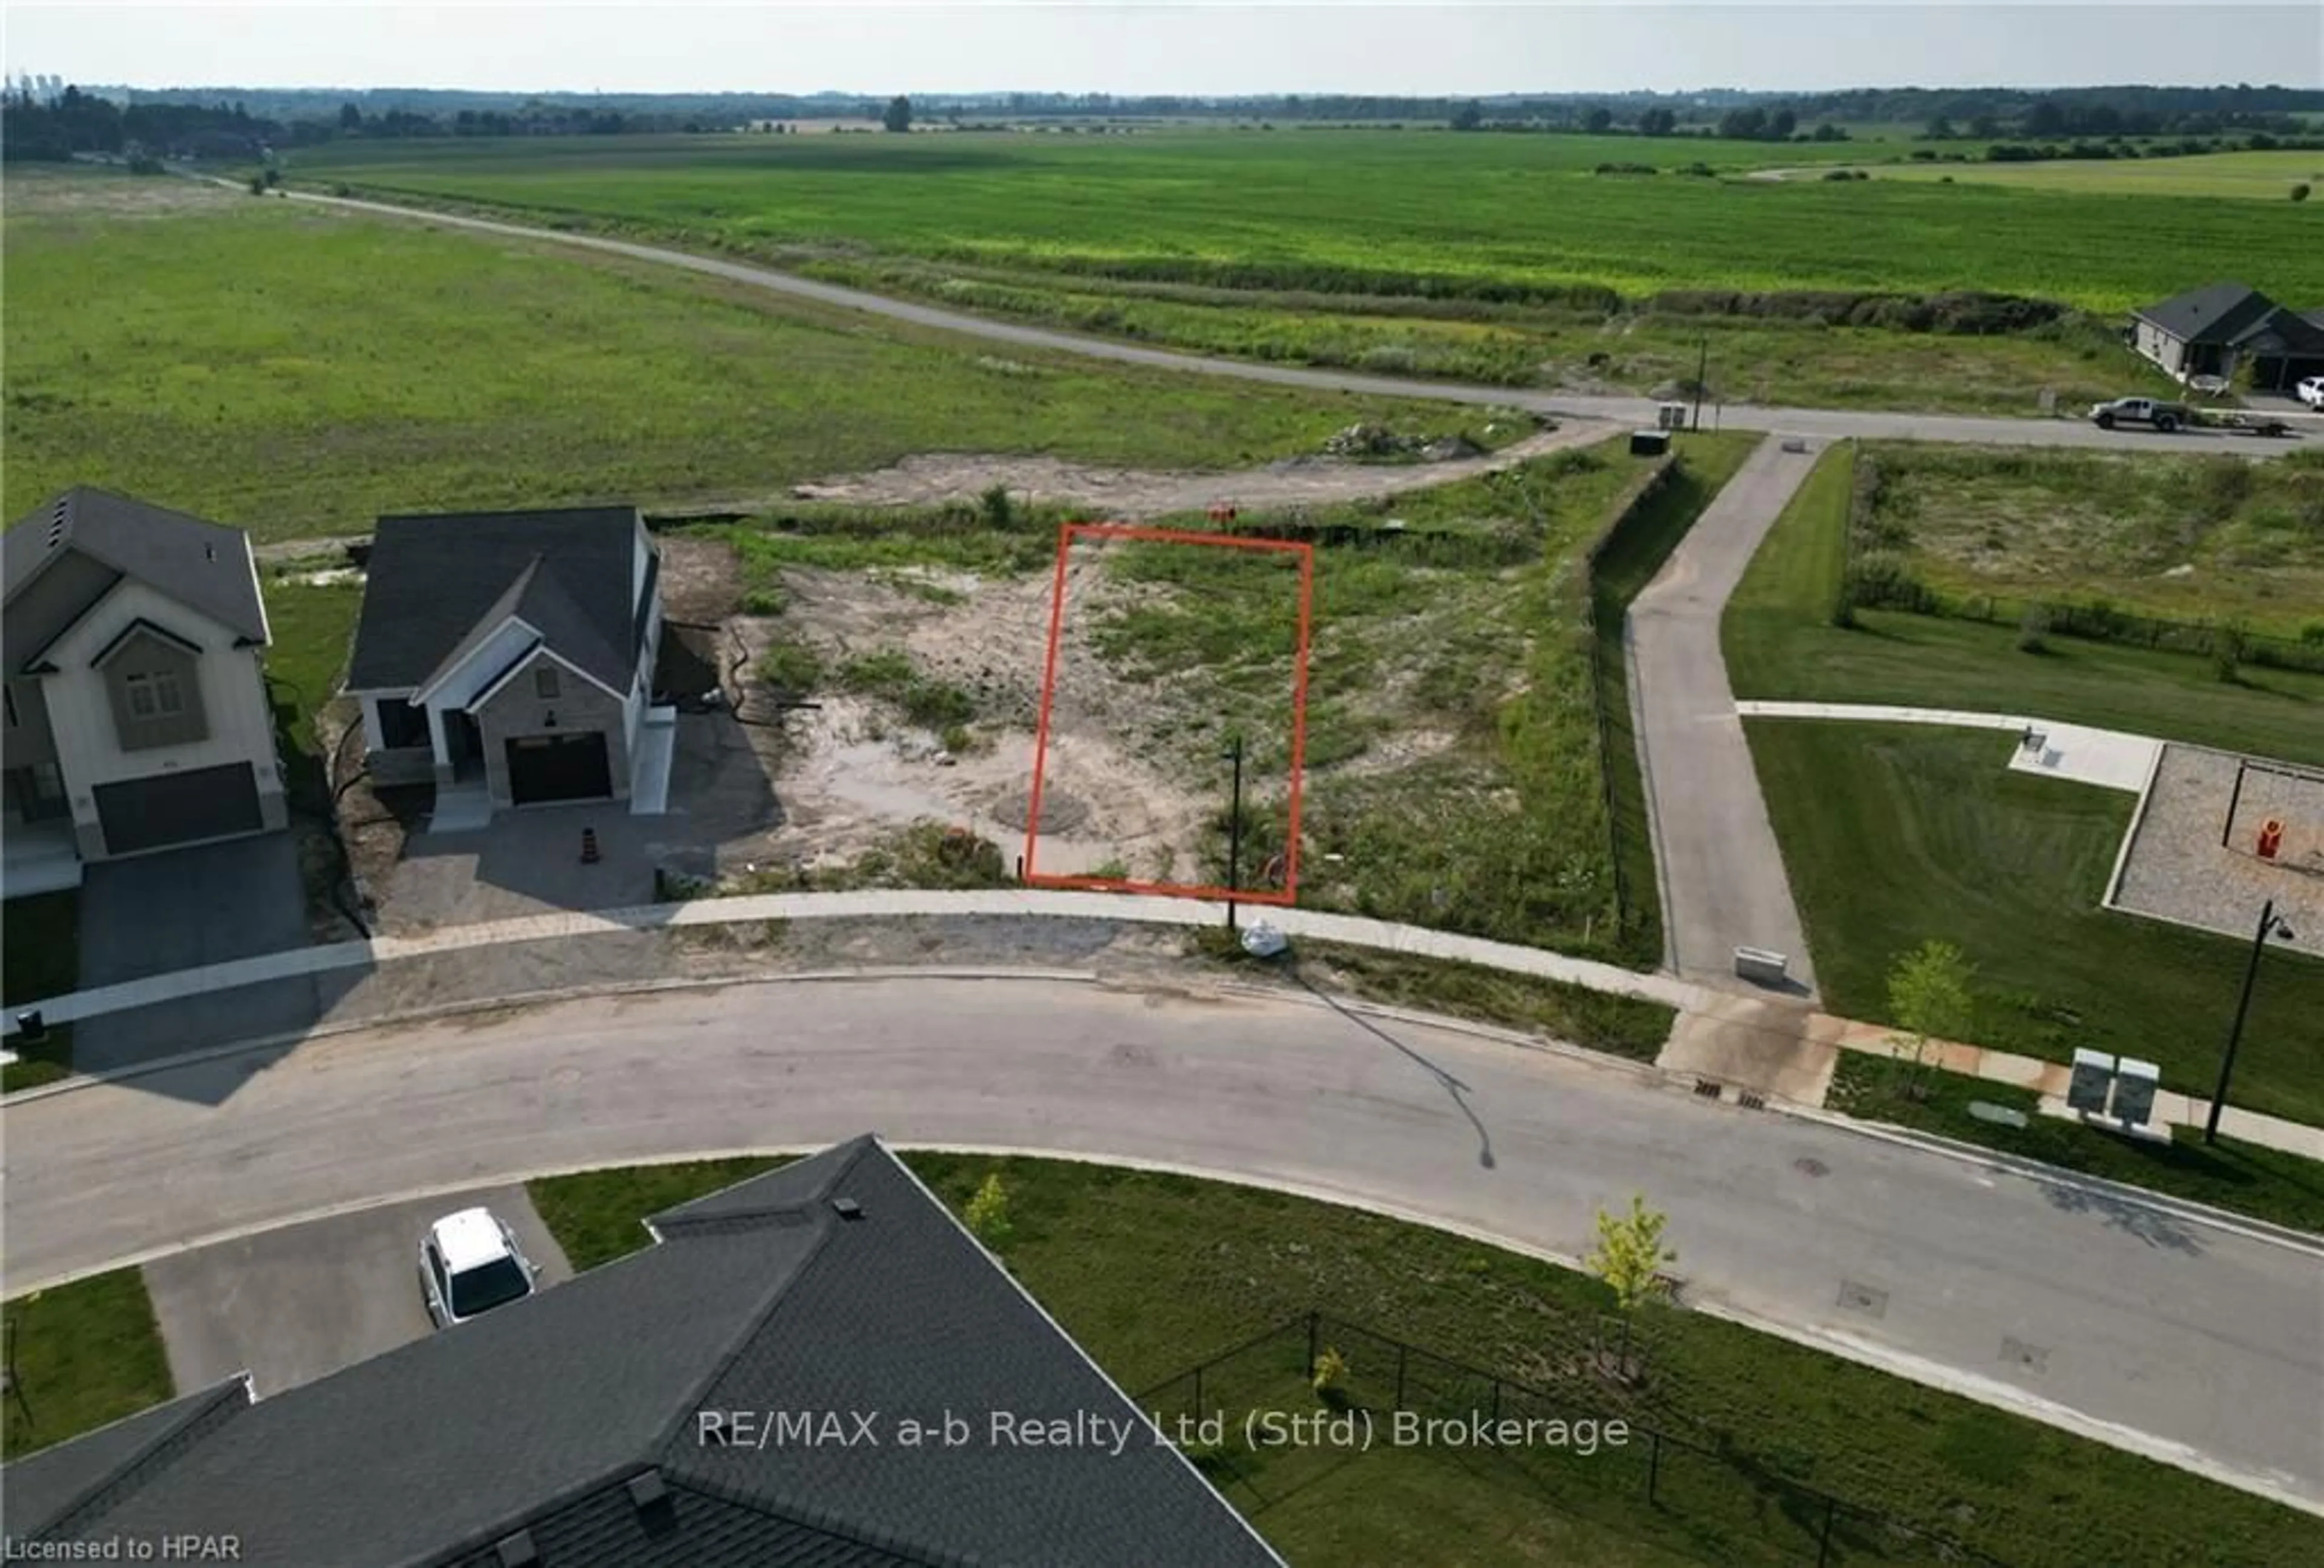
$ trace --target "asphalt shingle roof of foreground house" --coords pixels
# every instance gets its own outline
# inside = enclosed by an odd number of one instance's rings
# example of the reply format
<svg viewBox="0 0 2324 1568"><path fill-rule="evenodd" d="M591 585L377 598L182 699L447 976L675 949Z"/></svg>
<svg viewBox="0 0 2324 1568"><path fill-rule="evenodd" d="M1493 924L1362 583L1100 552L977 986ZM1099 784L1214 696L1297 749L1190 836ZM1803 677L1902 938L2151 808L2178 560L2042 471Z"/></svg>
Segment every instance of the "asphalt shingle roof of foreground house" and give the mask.
<svg viewBox="0 0 2324 1568"><path fill-rule="evenodd" d="M268 625L251 561L247 535L236 529L92 487L76 485L7 529L0 551L0 574L10 595L56 557L75 549L124 575L147 583L224 625L251 644L268 641Z"/></svg>
<svg viewBox="0 0 2324 1568"><path fill-rule="evenodd" d="M1280 1560L884 1147L867 1136L656 1217L657 1244L521 1303L255 1404L237 1381L173 1402L0 1470L12 1541L232 1534L254 1568L890 1568L1015 1564L1084 1568L1279 1568ZM1028 1421L1093 1416L1137 1424L1128 1445L1028 1446L994 1439L991 1412ZM853 1436L858 1411L871 1416L880 1446L776 1437L775 1413L838 1413L837 1432ZM948 1410L970 1423L967 1442L900 1446L897 1425L908 1416L936 1425ZM765 1425L765 1445L706 1437L705 1414L747 1411Z"/></svg>
<svg viewBox="0 0 2324 1568"><path fill-rule="evenodd" d="M509 512L383 516L379 519L366 564L365 592L346 686L352 691L416 689L512 613L530 622L551 649L614 690L626 690L641 632L632 597L632 558L639 512L632 505Z"/></svg>

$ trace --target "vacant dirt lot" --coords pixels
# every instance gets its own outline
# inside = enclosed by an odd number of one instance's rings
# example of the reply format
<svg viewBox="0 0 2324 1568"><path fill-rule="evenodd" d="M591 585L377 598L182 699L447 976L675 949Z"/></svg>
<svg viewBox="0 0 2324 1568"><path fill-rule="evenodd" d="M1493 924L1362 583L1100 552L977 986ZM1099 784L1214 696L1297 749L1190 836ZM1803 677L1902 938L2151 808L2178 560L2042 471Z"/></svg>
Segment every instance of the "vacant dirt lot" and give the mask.
<svg viewBox="0 0 2324 1568"><path fill-rule="evenodd" d="M994 484L1033 504L1084 504L1094 516L1141 519L1226 504L1252 508L1342 503L1434 486L1502 470L1545 453L1600 442L1614 432L1604 423L1575 421L1539 432L1485 456L1414 465L1366 464L1323 457L1293 458L1257 469L1219 473L1177 474L1088 467L1046 457L972 454L918 454L890 468L794 486L792 498L868 504L928 505L973 498Z"/></svg>
<svg viewBox="0 0 2324 1568"><path fill-rule="evenodd" d="M1048 575L1019 579L907 567L884 576L803 569L784 574L789 606L780 618L737 617L731 628L747 672L775 639L813 649L825 669L838 672L886 650L901 650L920 678L963 693L973 710L964 747L899 717L891 699L825 690L817 706L788 712L767 752L788 821L770 850L813 868L850 860L915 819L932 818L995 841L1011 859L1023 848L1052 586ZM1173 848L1192 844L1200 816L1219 802L1130 742L1152 701L1135 685L1111 677L1088 644L1090 616L1072 615L1062 659L1079 678L1060 687L1044 785L1038 870L1074 874L1115 862L1143 876L1169 877L1185 870ZM1112 591L1094 559L1074 567L1068 591L1076 600L1101 601Z"/></svg>

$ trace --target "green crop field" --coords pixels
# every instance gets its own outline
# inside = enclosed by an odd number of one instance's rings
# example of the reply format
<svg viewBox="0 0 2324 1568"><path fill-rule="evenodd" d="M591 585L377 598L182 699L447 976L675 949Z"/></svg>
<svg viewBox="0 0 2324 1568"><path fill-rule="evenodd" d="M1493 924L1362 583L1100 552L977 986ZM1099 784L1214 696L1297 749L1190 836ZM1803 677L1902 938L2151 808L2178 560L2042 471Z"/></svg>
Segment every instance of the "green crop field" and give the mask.
<svg viewBox="0 0 2324 1568"><path fill-rule="evenodd" d="M544 505L607 499L750 505L811 477L873 468L927 449L1038 452L1102 463L1214 468L1316 450L1328 433L1356 420L1434 426L1442 407L1268 388L1012 351L894 323L870 329L861 317L659 268L264 201L177 180L98 174L19 173L6 175L5 516L15 517L77 482L113 488L249 527L260 539L356 533L383 511Z"/></svg>
<svg viewBox="0 0 2324 1568"><path fill-rule="evenodd" d="M2035 163L1910 164L1880 170L1880 176L1933 181L1950 175L1958 182L1997 185L2028 190L2083 192L2120 196L2224 197L2285 202L2292 184L2324 185L2324 151L2277 151L2213 153L2182 157L2061 161Z"/></svg>
<svg viewBox="0 0 2324 1568"><path fill-rule="evenodd" d="M1192 133L1100 137L994 133L918 136L687 137L336 144L295 155L294 180L474 200L552 217L633 222L696 240L811 257L871 253L1177 281L1348 288L1394 272L1517 285L1601 284L1633 295L1675 288L1929 291L1978 288L2051 298L2107 312L2144 304L2217 276L2236 276L2294 302L2324 298L2324 254L2303 212L2192 196L2150 202L2079 191L1897 180L1774 181L1692 177L1674 171L1694 161L1729 174L1767 162L1833 161L1875 151L1840 143L1771 147L1711 141L1349 131L1327 133ZM1655 175L1596 175L1606 161L1652 163Z"/></svg>

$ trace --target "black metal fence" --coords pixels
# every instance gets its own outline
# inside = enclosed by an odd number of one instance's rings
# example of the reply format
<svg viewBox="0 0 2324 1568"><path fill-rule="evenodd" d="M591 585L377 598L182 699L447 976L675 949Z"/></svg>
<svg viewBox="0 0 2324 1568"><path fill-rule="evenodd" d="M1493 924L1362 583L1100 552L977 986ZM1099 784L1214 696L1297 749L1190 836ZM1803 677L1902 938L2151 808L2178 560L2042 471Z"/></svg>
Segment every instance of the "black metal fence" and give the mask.
<svg viewBox="0 0 2324 1568"><path fill-rule="evenodd" d="M1468 1472L1532 1494L1540 1507L1716 1563L2008 1567L1998 1558L1781 1476L1747 1454L1673 1436L1318 1311L1286 1322L1140 1393L1138 1402L1228 1495L1256 1513L1380 1449L1462 1450ZM1344 1362L1338 1387L1320 1397L1313 1387L1314 1370L1328 1351Z"/></svg>
<svg viewBox="0 0 2324 1568"><path fill-rule="evenodd" d="M1674 456L1663 460L1593 542L1585 555L1582 600L1582 629L1589 650L1590 678L1601 799L1617 909L1618 938L1628 938L1637 927L1637 912L1626 867L1617 802L1617 767L1602 632L1598 616L1600 564L1604 554L1653 503L1670 482L1680 459ZM1627 684L1622 697L1627 715ZM1619 626L1610 629L1618 636Z"/></svg>

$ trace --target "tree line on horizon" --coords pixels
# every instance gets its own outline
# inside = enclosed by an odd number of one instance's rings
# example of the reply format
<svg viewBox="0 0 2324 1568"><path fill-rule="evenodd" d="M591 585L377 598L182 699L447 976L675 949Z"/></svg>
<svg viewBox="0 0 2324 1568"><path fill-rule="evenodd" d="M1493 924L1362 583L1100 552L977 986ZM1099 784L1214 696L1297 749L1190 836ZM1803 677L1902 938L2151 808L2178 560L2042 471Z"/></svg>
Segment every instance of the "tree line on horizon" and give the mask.
<svg viewBox="0 0 2324 1568"><path fill-rule="evenodd" d="M11 159L64 159L75 153L234 156L346 139L700 133L801 119L860 118L899 131L930 123L962 125L964 114L1021 119L1180 117L1354 124L1443 124L1457 130L1699 136L1770 142L1847 139L1846 125L1915 124L1923 140L2071 139L2088 145L2121 137L2217 136L2231 130L2291 139L2314 131L2297 115L2324 112L2324 90L2246 86L2206 88L2107 87L2034 92L2019 89L1866 89L1797 96L1715 89L1689 94L1523 95L1466 98L1291 95L1214 98L1046 93L901 96L499 94L454 89L87 89L77 85L39 97L20 87L0 101L0 152Z"/></svg>

